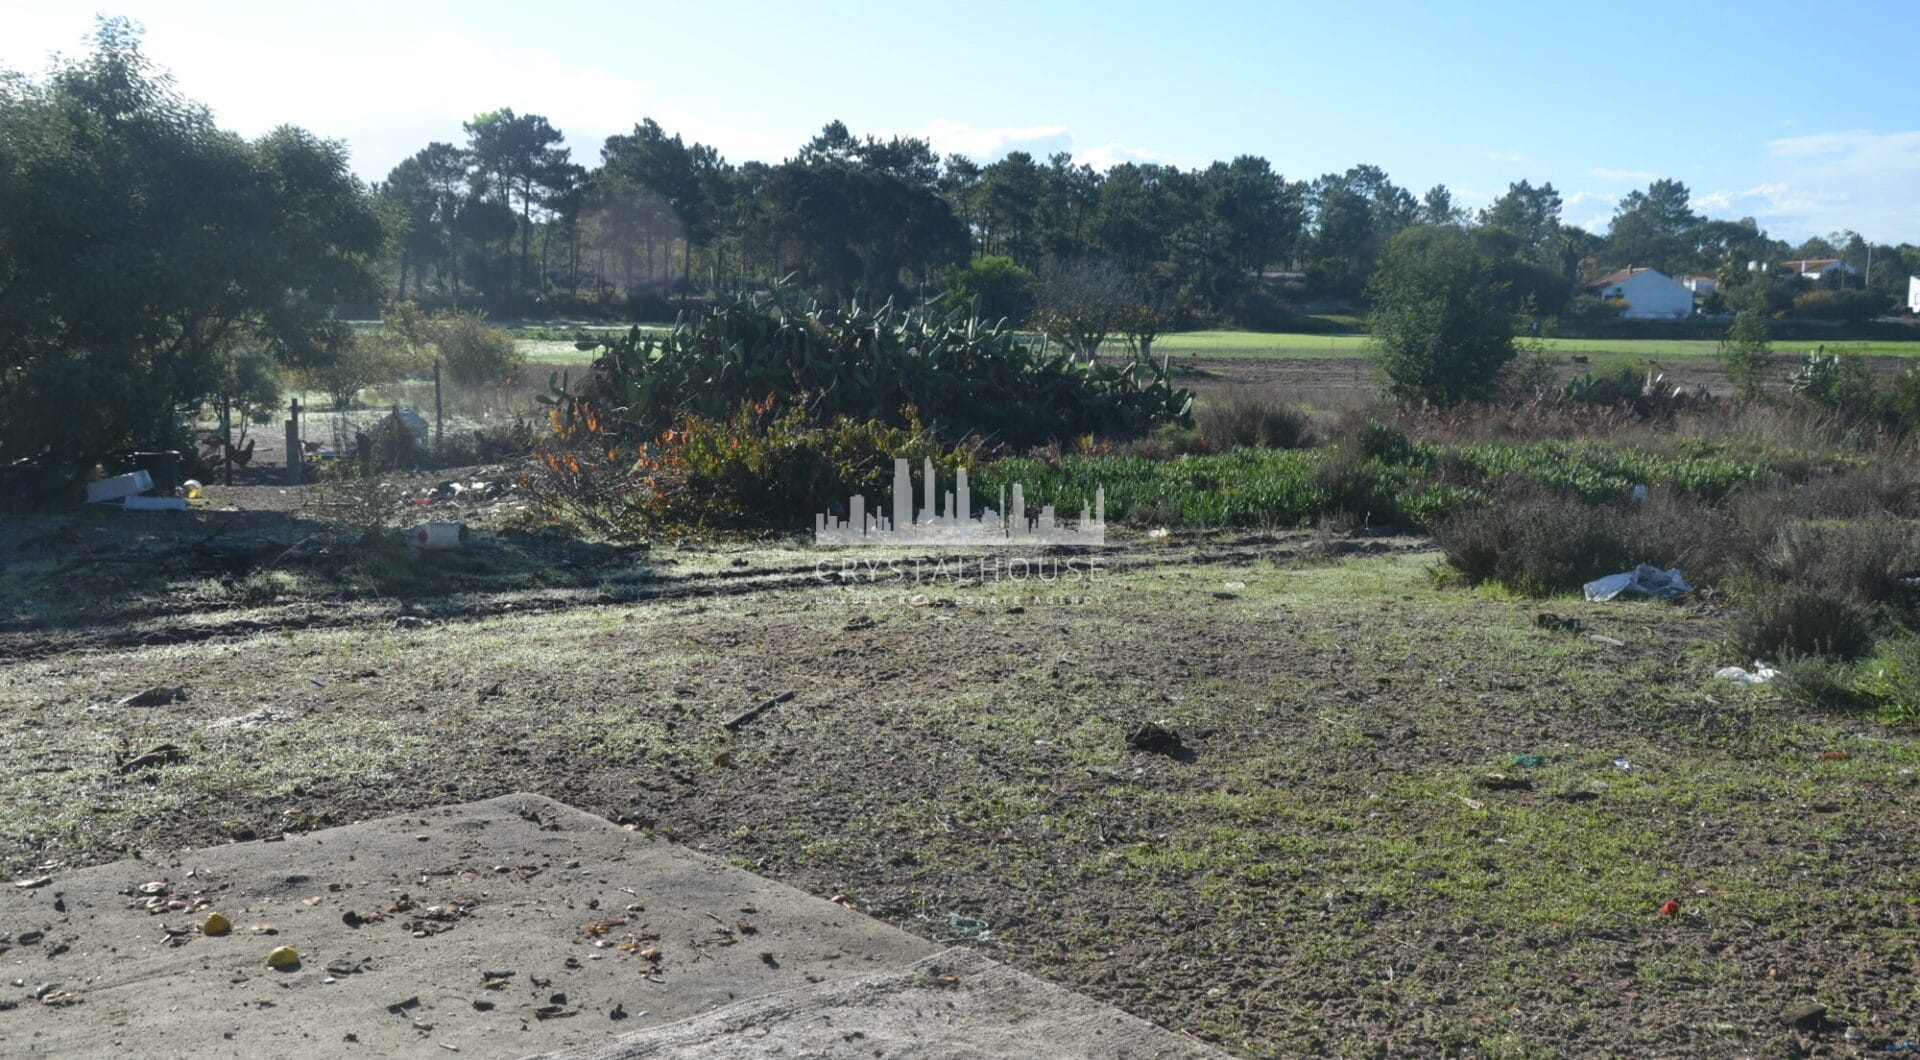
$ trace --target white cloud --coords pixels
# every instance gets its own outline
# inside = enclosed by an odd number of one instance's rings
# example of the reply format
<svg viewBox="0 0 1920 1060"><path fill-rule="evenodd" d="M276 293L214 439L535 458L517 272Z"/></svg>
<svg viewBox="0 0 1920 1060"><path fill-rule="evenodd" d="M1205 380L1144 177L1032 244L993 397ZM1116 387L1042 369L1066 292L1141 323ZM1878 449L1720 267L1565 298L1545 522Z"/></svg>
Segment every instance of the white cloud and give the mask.
<svg viewBox="0 0 1920 1060"><path fill-rule="evenodd" d="M942 117L915 132L915 136L929 141L940 155L961 154L985 165L997 161L1013 151L1024 151L1042 161L1055 152L1072 151L1073 139L1066 126L1057 124L1019 127L981 128Z"/></svg>
<svg viewBox="0 0 1920 1060"><path fill-rule="evenodd" d="M675 102L684 97L614 66L593 66L560 52L538 47L495 47L458 32L417 36L370 34L356 38L353 72L344 72L330 47L262 48L240 38L199 36L164 25L149 33L143 49L175 78L183 95L210 104L220 125L252 137L285 123L350 143L355 167L364 178L378 179L403 158L434 140L463 142L462 121L499 106L545 116L566 134L576 162L594 166L603 140L650 116L671 134L714 146L729 160L781 158L794 152L814 130L776 128L764 114L698 112Z"/></svg>
<svg viewBox="0 0 1920 1060"><path fill-rule="evenodd" d="M1768 179L1748 189L1718 190L1696 198L1697 207L1736 216L1753 216L1776 235L1791 241L1844 228L1856 229L1879 242L1920 242L1920 200L1912 191L1920 182L1920 131L1874 132L1866 130L1841 130L1772 140L1766 143Z"/></svg>
<svg viewBox="0 0 1920 1060"><path fill-rule="evenodd" d="M1602 233L1607 229L1619 200L1616 195L1584 191L1575 191L1562 197L1562 222L1597 233Z"/></svg>
<svg viewBox="0 0 1920 1060"><path fill-rule="evenodd" d="M1637 182L1662 179L1662 174L1646 171L1599 167L1590 170L1590 174L1597 178L1605 180Z"/></svg>
<svg viewBox="0 0 1920 1060"><path fill-rule="evenodd" d="M1920 156L1920 131L1881 134L1863 130L1850 130L1771 140L1767 145L1769 152L1779 157L1805 157L1843 159L1865 156L1883 159L1914 159Z"/></svg>
<svg viewBox="0 0 1920 1060"><path fill-rule="evenodd" d="M1099 146L1075 152L1075 161L1091 166L1095 171L1104 171L1126 162L1156 162L1161 160L1160 154L1148 149L1129 147L1116 142L1110 142Z"/></svg>

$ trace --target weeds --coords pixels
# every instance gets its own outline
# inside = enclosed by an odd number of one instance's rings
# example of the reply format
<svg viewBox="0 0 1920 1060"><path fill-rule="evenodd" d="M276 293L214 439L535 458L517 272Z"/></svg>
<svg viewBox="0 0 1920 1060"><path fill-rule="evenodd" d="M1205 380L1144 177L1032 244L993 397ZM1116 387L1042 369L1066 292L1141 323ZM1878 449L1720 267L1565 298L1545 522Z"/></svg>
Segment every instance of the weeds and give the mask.
<svg viewBox="0 0 1920 1060"><path fill-rule="evenodd" d="M1251 396L1237 395L1226 400L1202 405L1197 414L1197 434L1210 449L1222 451L1246 447L1285 449L1302 448L1314 444L1307 416L1287 404Z"/></svg>
<svg viewBox="0 0 1920 1060"><path fill-rule="evenodd" d="M1754 596L1728 624L1731 646L1741 658L1777 660L1819 656L1845 661L1864 657L1873 647L1872 619L1867 609L1851 599L1820 589L1790 584L1784 587L1769 587Z"/></svg>

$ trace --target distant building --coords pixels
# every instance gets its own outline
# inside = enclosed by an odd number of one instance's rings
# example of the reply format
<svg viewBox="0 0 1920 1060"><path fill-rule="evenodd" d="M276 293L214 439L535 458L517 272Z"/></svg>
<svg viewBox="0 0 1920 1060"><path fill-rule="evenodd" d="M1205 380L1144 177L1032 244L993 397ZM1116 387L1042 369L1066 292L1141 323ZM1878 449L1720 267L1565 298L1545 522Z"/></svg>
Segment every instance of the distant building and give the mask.
<svg viewBox="0 0 1920 1060"><path fill-rule="evenodd" d="M1693 313L1695 291L1655 269L1627 267L1588 285L1588 290L1604 300L1623 299L1629 306L1622 315L1626 319L1685 319Z"/></svg>
<svg viewBox="0 0 1920 1060"><path fill-rule="evenodd" d="M1795 273L1812 282L1819 282L1828 272L1835 272L1850 277L1859 277L1859 271L1844 261L1837 259L1807 259L1782 263L1782 268Z"/></svg>
<svg viewBox="0 0 1920 1060"><path fill-rule="evenodd" d="M1717 283L1714 278L1707 276L1695 276L1679 281L1691 291L1697 299L1703 299L1713 294L1717 289Z"/></svg>
<svg viewBox="0 0 1920 1060"><path fill-rule="evenodd" d="M1920 277L1910 276L1909 283L1908 310L1913 313L1920 314Z"/></svg>

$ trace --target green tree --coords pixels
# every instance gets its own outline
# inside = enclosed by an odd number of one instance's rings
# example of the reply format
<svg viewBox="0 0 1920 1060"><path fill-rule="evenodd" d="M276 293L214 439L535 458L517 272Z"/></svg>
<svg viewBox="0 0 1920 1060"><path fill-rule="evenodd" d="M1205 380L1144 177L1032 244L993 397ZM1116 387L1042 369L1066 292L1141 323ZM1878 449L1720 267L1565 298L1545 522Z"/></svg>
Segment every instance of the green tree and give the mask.
<svg viewBox="0 0 1920 1060"><path fill-rule="evenodd" d="M985 253L1007 256L1029 270L1039 266L1042 254L1040 234L1042 200L1045 184L1044 173L1027 152L1015 151L981 170L977 201L980 209L981 245Z"/></svg>
<svg viewBox="0 0 1920 1060"><path fill-rule="evenodd" d="M967 309L982 319L991 321L1006 320L1015 325L1024 323L1034 304L1034 275L1008 256L990 255L973 259L964 265L950 264L942 271L942 289L954 306Z"/></svg>
<svg viewBox="0 0 1920 1060"><path fill-rule="evenodd" d="M1646 191L1632 191L1620 203L1609 228L1609 251L1616 264L1652 267L1670 276L1692 267L1694 252L1687 235L1700 219L1690 208L1690 192L1683 182L1668 179L1653 181Z"/></svg>
<svg viewBox="0 0 1920 1060"><path fill-rule="evenodd" d="M1431 225L1458 225L1466 222L1470 215L1468 209L1456 205L1452 192L1443 184L1437 184L1425 193L1421 200L1419 211L1420 223Z"/></svg>
<svg viewBox="0 0 1920 1060"><path fill-rule="evenodd" d="M468 151L476 189L511 210L517 206L520 241L519 291L531 288L531 240L535 209L544 210L551 198L568 190L578 178L579 169L570 162L570 149L558 146L565 137L543 115L517 115L510 107L478 115L462 125L469 137Z"/></svg>
<svg viewBox="0 0 1920 1060"><path fill-rule="evenodd" d="M1420 203L1409 191L1393 184L1378 166L1358 165L1341 174L1325 174L1314 182L1310 196L1314 212L1310 246L1310 283L1340 294L1356 293L1364 284L1381 249L1390 238L1420 219Z"/></svg>
<svg viewBox="0 0 1920 1060"><path fill-rule="evenodd" d="M1737 314L1733 323L1720 343L1718 352L1729 380L1743 397L1751 399L1759 396L1772 361L1772 351L1769 329L1764 317L1757 312L1745 311Z"/></svg>
<svg viewBox="0 0 1920 1060"><path fill-rule="evenodd" d="M330 343L330 357L323 363L312 365L297 373L297 378L303 387L327 393L335 410L348 410L361 389L395 380L411 360L402 337L387 331L364 333L341 327Z"/></svg>
<svg viewBox="0 0 1920 1060"><path fill-rule="evenodd" d="M379 211L350 169L343 146L285 126L251 142L218 128L205 108L180 97L139 51L137 30L126 21L102 21L89 56L60 63L42 80L10 75L0 81L0 174L8 195L0 220L0 463L50 448L88 462L133 448L178 441L185 420L228 382L227 353L240 339L255 342L283 367L324 362L337 308L369 309L378 291L372 264L387 242Z"/></svg>
<svg viewBox="0 0 1920 1060"><path fill-rule="evenodd" d="M1550 182L1535 188L1526 179L1509 185L1509 189L1480 215L1481 225L1506 231L1518 239L1528 254L1545 261L1554 255L1561 226L1562 199Z"/></svg>
<svg viewBox="0 0 1920 1060"><path fill-rule="evenodd" d="M1503 372L1516 357L1516 315L1508 283L1498 277L1498 264L1467 233L1456 228L1421 226L1404 230L1385 244L1367 290L1373 306L1368 318L1371 351L1391 396L1404 400L1424 400L1447 406L1490 396L1499 388Z"/></svg>

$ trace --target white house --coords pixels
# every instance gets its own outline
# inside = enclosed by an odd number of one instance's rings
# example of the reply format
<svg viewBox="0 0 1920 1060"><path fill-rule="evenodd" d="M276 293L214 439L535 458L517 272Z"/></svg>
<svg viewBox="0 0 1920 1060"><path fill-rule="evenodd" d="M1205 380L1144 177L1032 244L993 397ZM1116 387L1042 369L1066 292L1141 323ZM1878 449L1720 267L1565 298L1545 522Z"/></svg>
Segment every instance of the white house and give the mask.
<svg viewBox="0 0 1920 1060"><path fill-rule="evenodd" d="M1685 319L1693 313L1694 292L1685 285L1654 269L1629 267L1615 272L1589 285L1588 289L1602 299L1623 299L1629 306L1622 316L1627 319Z"/></svg>
<svg viewBox="0 0 1920 1060"><path fill-rule="evenodd" d="M1693 276L1681 281L1682 285L1688 288L1698 298L1704 299L1716 292L1718 282L1711 276Z"/></svg>
<svg viewBox="0 0 1920 1060"><path fill-rule="evenodd" d="M1910 312L1920 314L1920 277L1910 276L1909 285L1908 307Z"/></svg>
<svg viewBox="0 0 1920 1060"><path fill-rule="evenodd" d="M1811 282L1818 283L1827 272L1841 273L1849 278L1856 278L1860 275L1858 270L1844 261L1837 259L1807 259L1784 262L1782 268L1796 273Z"/></svg>

